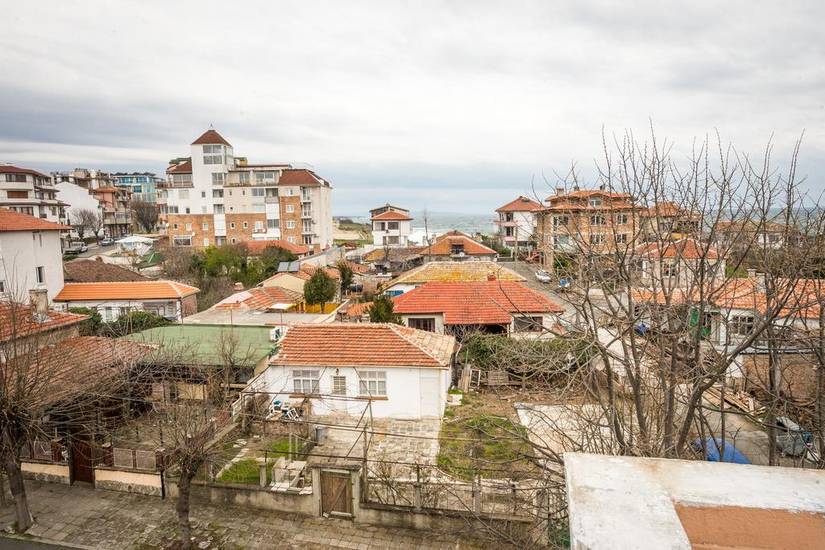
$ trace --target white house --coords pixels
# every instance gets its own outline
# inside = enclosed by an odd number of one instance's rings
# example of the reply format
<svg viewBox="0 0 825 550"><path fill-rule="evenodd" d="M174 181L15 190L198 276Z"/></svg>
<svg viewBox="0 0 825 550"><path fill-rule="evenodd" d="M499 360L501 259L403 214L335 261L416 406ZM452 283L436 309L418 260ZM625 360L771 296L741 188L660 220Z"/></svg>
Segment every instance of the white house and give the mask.
<svg viewBox="0 0 825 550"><path fill-rule="evenodd" d="M374 246L381 247L387 246L392 247L406 247L409 243L409 238L412 231L411 224L413 218L409 216L409 210L386 204L385 206L370 210Z"/></svg>
<svg viewBox="0 0 825 550"><path fill-rule="evenodd" d="M197 294L199 289L176 281L156 280L141 281L66 283L61 291L54 299L55 303L64 309L75 308L89 308L98 311L104 321L115 321L119 317L133 311L147 311L178 322L184 317L197 312Z"/></svg>
<svg viewBox="0 0 825 550"><path fill-rule="evenodd" d="M67 209L67 217L70 224L76 224L78 221L78 215L81 210L90 210L98 214L102 221L103 211L102 206L96 197L87 189L69 181L57 181L56 186L60 200L68 204ZM91 229L89 233L83 236L90 237ZM102 222L101 227L100 234L102 234Z"/></svg>
<svg viewBox="0 0 825 550"><path fill-rule="evenodd" d="M36 288L46 288L48 300L53 299L64 287L64 276L62 260L61 232L69 231L69 227L24 214L0 208L0 296L23 302L29 302L29 290Z"/></svg>
<svg viewBox="0 0 825 550"><path fill-rule="evenodd" d="M451 380L451 367L456 346L455 338L391 324L345 323L295 325L289 328L281 340L278 353L272 357L268 369L250 382L244 392L248 395L267 393L272 400L299 406L306 398L310 405L309 414L315 416L342 414L360 416L368 406L373 417L407 418L440 417L444 409Z"/></svg>
<svg viewBox="0 0 825 550"><path fill-rule="evenodd" d="M524 196L519 197L495 210L499 217L498 223L499 229L499 238L502 244L512 250L520 248L529 248L535 241L537 226L537 213L545 208L537 201Z"/></svg>

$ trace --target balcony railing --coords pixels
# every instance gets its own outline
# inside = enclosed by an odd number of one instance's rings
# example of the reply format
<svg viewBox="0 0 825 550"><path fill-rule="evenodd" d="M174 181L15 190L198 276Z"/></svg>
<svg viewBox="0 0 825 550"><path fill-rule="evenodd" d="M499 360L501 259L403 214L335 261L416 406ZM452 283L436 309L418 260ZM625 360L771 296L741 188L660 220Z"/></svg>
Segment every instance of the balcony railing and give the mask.
<svg viewBox="0 0 825 550"><path fill-rule="evenodd" d="M265 203L268 204L278 204L279 200L279 196L266 196L265 199Z"/></svg>

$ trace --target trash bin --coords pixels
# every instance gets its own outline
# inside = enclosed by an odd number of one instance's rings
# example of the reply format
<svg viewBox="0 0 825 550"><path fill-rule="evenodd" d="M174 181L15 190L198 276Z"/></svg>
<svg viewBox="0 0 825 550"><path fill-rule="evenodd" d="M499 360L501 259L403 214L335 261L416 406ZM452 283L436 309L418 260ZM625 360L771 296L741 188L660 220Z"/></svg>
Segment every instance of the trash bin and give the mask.
<svg viewBox="0 0 825 550"><path fill-rule="evenodd" d="M322 446L324 442L326 434L326 426L314 426L315 434L315 442L317 446Z"/></svg>

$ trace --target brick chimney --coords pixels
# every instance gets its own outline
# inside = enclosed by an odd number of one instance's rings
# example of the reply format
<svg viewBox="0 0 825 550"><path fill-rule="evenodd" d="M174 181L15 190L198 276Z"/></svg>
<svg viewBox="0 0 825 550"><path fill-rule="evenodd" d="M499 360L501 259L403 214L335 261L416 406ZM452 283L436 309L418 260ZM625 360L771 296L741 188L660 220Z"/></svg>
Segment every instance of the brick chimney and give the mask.
<svg viewBox="0 0 825 550"><path fill-rule="evenodd" d="M29 297L34 316L39 319L48 318L48 292L46 288L42 287L36 287L29 290Z"/></svg>
<svg viewBox="0 0 825 550"><path fill-rule="evenodd" d="M565 192L565 187L561 185L557 185L555 189L556 195L558 195L559 196L564 194Z"/></svg>

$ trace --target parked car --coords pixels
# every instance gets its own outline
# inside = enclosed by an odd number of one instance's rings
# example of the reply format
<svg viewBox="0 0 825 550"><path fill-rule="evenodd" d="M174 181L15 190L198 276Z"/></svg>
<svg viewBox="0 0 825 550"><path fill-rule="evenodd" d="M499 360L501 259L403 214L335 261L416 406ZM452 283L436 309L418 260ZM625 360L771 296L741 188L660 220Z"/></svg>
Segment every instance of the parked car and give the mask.
<svg viewBox="0 0 825 550"><path fill-rule="evenodd" d="M547 271L543 270L538 270L535 272L535 276L538 281L544 283L549 283L553 280L552 279L550 275Z"/></svg>
<svg viewBox="0 0 825 550"><path fill-rule="evenodd" d="M111 246L115 244L115 240L112 238L108 237L101 240L100 243L101 246Z"/></svg>
<svg viewBox="0 0 825 550"><path fill-rule="evenodd" d="M805 430L790 418L785 416L775 418L777 430L776 441L776 446L784 455L794 457L804 456L808 451L813 441L813 437L811 433Z"/></svg>
<svg viewBox="0 0 825 550"><path fill-rule="evenodd" d="M87 245L81 241L74 241L76 242L71 242L65 251L66 254L76 254L85 253L88 249Z"/></svg>

